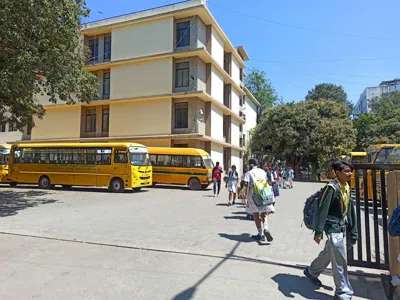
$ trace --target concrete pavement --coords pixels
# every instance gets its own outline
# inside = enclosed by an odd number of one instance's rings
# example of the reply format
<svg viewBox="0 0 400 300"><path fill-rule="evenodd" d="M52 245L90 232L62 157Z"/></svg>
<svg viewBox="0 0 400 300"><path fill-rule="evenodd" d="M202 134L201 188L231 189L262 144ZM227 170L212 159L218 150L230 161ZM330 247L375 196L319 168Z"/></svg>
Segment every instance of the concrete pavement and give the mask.
<svg viewBox="0 0 400 300"><path fill-rule="evenodd" d="M227 207L227 194L225 189L219 198L211 198L211 191L194 191L178 188L156 188L137 193L111 194L103 189L85 189L41 191L29 188L16 189L0 188L0 227L2 232L18 235L0 235L0 250L3 267L0 276L4 284L0 290L1 299L229 299L260 299L270 295L272 299L331 299L333 280L328 274L321 277L327 289L315 290L302 275L302 268L312 260L322 248L313 242L311 232L301 227L302 211L304 199L321 185L313 183L297 183L293 190L283 190L276 203L277 210L275 215L271 217L270 224L275 240L269 245L261 246L251 240L249 235L255 233L254 222L245 220L242 206ZM360 276L352 276L356 299L384 299L378 279ZM88 241L84 245L73 241ZM19 233L36 237L18 236Z"/></svg>

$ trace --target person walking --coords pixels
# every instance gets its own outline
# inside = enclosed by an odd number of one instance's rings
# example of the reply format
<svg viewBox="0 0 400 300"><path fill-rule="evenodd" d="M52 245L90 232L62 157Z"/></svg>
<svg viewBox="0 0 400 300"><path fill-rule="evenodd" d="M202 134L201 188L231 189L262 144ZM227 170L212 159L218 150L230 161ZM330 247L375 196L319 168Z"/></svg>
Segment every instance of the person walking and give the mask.
<svg viewBox="0 0 400 300"><path fill-rule="evenodd" d="M214 197L218 196L220 192L221 182L222 172L223 172L222 168L219 163L220 162L216 162L216 166L214 167L212 171L213 177L213 195Z"/></svg>
<svg viewBox="0 0 400 300"><path fill-rule="evenodd" d="M290 168L289 166L288 171L288 176L287 174L288 181L290 185L290 188L293 188L294 172L294 171L291 166Z"/></svg>
<svg viewBox="0 0 400 300"><path fill-rule="evenodd" d="M235 165L232 165L231 169L228 174L228 179L226 183L225 188L228 187L229 195L229 199L228 206L230 206L233 204L235 204L236 196L236 195L238 191L238 180L239 178L237 170Z"/></svg>
<svg viewBox="0 0 400 300"><path fill-rule="evenodd" d="M249 212L249 208L246 204L247 202L247 198L246 200L247 194L247 184L245 181L246 174L248 173L253 166L252 164L251 166L247 164L244 169L244 173L241 175L239 186L240 184L238 198L242 199L242 204L244 204L245 205L246 219L248 220L252 220L254 215Z"/></svg>
<svg viewBox="0 0 400 300"><path fill-rule="evenodd" d="M268 225L268 214L273 213L275 210L273 205L263 206L257 206L252 198L254 193L254 181L261 179L266 180L267 176L266 172L264 170L257 167L258 161L254 158L249 159L249 166L253 165L250 171L246 173L245 177L245 181L247 185L246 202L246 207L248 207L248 212L253 214L254 220L258 233L258 234L252 236L253 239L258 241L265 242L266 240L269 242L273 241L273 238L269 230Z"/></svg>
<svg viewBox="0 0 400 300"><path fill-rule="evenodd" d="M344 161L336 161L333 166L337 179L326 186L320 202L320 206L314 236L314 241L319 245L323 237L323 232L325 232L327 239L324 250L319 255L304 271L304 275L309 278L311 282L320 287L322 284L318 277L331 262L334 281L336 287L334 299L347 300L352 299L353 289L350 283L348 273L345 241L347 232L351 235L349 239L353 246L358 239L358 235L355 209L350 198L350 188L347 182L350 180L353 167L348 163Z"/></svg>

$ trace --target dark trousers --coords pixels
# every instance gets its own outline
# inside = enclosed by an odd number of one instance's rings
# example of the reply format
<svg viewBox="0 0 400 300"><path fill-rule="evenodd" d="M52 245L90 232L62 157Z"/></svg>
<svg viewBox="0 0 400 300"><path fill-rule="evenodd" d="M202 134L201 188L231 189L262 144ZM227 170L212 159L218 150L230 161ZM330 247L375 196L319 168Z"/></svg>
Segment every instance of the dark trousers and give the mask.
<svg viewBox="0 0 400 300"><path fill-rule="evenodd" d="M218 191L217 194L221 193L220 192L221 184L221 180L217 180L215 179L212 181L214 182L213 187L214 196L215 195L218 187Z"/></svg>

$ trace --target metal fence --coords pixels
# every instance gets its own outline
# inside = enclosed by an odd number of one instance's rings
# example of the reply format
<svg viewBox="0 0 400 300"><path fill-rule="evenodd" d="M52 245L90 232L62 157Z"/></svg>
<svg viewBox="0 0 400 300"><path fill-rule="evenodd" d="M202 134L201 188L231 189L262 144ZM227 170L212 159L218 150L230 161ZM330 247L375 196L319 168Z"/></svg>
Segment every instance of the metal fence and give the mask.
<svg viewBox="0 0 400 300"><path fill-rule="evenodd" d="M351 266L388 270L389 268L389 250L387 226L388 222L387 199L387 174L391 171L396 170L400 170L400 165L374 164L354 164L355 171L354 173L355 185L352 194L352 201L354 201L357 217L357 224L359 235L359 239L356 246L348 249L348 264Z"/></svg>

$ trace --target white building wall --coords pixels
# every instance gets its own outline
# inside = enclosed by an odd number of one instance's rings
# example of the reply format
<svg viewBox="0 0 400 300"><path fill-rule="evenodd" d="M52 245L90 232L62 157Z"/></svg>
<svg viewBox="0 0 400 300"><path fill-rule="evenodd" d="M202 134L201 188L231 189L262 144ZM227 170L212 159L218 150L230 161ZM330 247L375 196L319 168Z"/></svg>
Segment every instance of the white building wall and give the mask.
<svg viewBox="0 0 400 300"><path fill-rule="evenodd" d="M214 27L212 28L211 45L212 52L211 52L213 57L222 68L224 65L224 41L216 31Z"/></svg>
<svg viewBox="0 0 400 300"><path fill-rule="evenodd" d="M239 155L239 151L232 149L231 154L231 161L232 165L235 165L240 177L243 173L243 160L241 159Z"/></svg>
<svg viewBox="0 0 400 300"><path fill-rule="evenodd" d="M23 133L19 131L15 131L11 132L8 131L9 126L7 123L6 128L6 132L0 132L0 144L6 144L9 142L13 142L17 141L22 140L23 136Z"/></svg>
<svg viewBox="0 0 400 300"><path fill-rule="evenodd" d="M174 20L173 16L168 18L141 23L130 26L121 27L112 29L111 52L112 61L139 57L171 52L173 51Z"/></svg>
<svg viewBox="0 0 400 300"><path fill-rule="evenodd" d="M217 161L218 162L219 162L221 167L224 169L223 162L223 146L215 143L211 143L211 152L210 154L212 159L215 165Z"/></svg>
<svg viewBox="0 0 400 300"><path fill-rule="evenodd" d="M216 68L212 67L211 72L211 96L221 103L223 103L224 87L224 82L223 77L218 71Z"/></svg>
<svg viewBox="0 0 400 300"><path fill-rule="evenodd" d="M237 90L232 86L231 99L232 109L234 113L239 114L240 110L240 96Z"/></svg>
<svg viewBox="0 0 400 300"><path fill-rule="evenodd" d="M246 135L246 139L248 142L249 135L249 131L257 126L257 105L246 96L246 110L245 108L246 116L246 122L244 126L244 130Z"/></svg>
<svg viewBox="0 0 400 300"><path fill-rule="evenodd" d="M240 146L239 131L239 122L237 119L233 118L232 117L231 134L231 144L235 146Z"/></svg>
<svg viewBox="0 0 400 300"><path fill-rule="evenodd" d="M223 113L221 109L216 106L217 105L212 104L211 107L211 137L218 140L223 141Z"/></svg>
<svg viewBox="0 0 400 300"><path fill-rule="evenodd" d="M238 61L234 58L236 57L232 56L232 69L231 67L232 73L232 78L236 84L237 83L239 86L241 81L240 78L240 67Z"/></svg>
<svg viewBox="0 0 400 300"><path fill-rule="evenodd" d="M197 90L206 92L206 87L207 73L207 69L206 64L203 60L199 58L197 61L198 62L197 69Z"/></svg>

